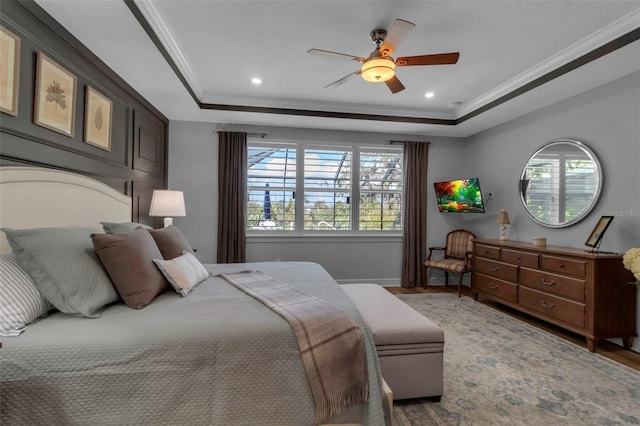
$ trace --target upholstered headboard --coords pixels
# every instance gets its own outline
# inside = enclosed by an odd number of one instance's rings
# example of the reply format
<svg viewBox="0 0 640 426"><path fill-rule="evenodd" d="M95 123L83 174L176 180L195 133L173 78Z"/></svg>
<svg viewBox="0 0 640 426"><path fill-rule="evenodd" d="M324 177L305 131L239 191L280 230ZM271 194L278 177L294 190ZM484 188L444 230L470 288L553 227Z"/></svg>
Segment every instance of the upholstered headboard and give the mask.
<svg viewBox="0 0 640 426"><path fill-rule="evenodd" d="M58 170L35 167L19 167L7 166L0 168L0 227L20 229L42 227L82 227L93 228L102 233L100 222L127 222L131 220L131 198L102 183L84 176ZM11 251L4 234L0 232L0 254Z"/></svg>

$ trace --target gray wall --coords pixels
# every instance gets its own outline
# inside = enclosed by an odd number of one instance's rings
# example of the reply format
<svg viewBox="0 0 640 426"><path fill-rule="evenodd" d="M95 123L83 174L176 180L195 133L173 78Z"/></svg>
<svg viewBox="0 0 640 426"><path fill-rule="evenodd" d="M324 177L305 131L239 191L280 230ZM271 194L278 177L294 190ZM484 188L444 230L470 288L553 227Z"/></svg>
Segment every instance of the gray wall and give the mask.
<svg viewBox="0 0 640 426"><path fill-rule="evenodd" d="M632 247L640 247L640 76L639 72L465 139L391 135L300 129L236 127L232 130L269 133L269 140L304 140L318 142L331 141L370 144L382 144L389 139L430 141L429 176L430 182L455 178L479 176L485 197L492 191L494 199L488 201L487 214L469 215L447 215L438 213L433 192L429 191L428 245L441 245L447 232L452 229L467 228L482 238L498 238L498 228L494 222L498 209L506 208L512 223L508 238L528 242L535 236L546 236L550 245L582 247L598 218L607 212L616 216L603 241L602 250L623 252ZM578 139L588 145L598 156L604 171L604 186L599 204L583 222L567 228L555 229L541 227L528 218L519 200L518 181L524 163L541 145L558 138ZM217 215L217 139L215 124L172 121L170 125L169 158L169 187L186 191L187 217L175 219L175 223L198 250L201 261L212 262L215 258ZM398 284L400 275L401 243L399 238L366 238L330 240L325 237L293 237L282 240L266 237L250 237L247 249L249 261L276 260L308 260L320 263L340 282L374 282L382 284ZM431 283L442 283L442 276L434 272L429 278ZM634 349L640 352L640 339L636 339Z"/></svg>
<svg viewBox="0 0 640 426"><path fill-rule="evenodd" d="M512 223L508 239L530 241L535 236L547 237L548 244L582 248L590 232L601 215L612 213L615 217L601 244L601 250L621 252L640 244L640 72L638 72L471 137L468 140L466 155L468 173L480 176L483 190L493 190L495 199L489 203L489 214L470 223L470 227L479 237L498 238L498 228L493 222L499 209L506 208ZM601 163L604 175L603 189L600 200L595 208L585 220L571 227L558 229L547 228L537 224L528 217L519 199L518 180L527 159L542 145L557 138L568 138L582 141L594 151Z"/></svg>
<svg viewBox="0 0 640 426"><path fill-rule="evenodd" d="M172 121L169 127L168 173L169 175L168 188L184 191L186 217L175 217L173 223L176 227L180 229L192 246L198 250L197 255L202 262L214 263L216 258L218 177L217 176L218 152L216 138L214 133L215 125L207 123Z"/></svg>
<svg viewBox="0 0 640 426"><path fill-rule="evenodd" d="M216 125L191 122L172 121L169 127L169 188L184 190L187 216L183 218L175 218L174 223L185 235L194 247L198 248L198 256L202 262L214 262L216 255L217 221L217 142ZM295 236L284 238L261 236L249 236L247 246L247 260L251 262L257 261L290 260L313 261L322 265L340 282L373 282L381 284L397 285L400 281L401 255L401 236L364 236L348 238L331 238L315 236ZM457 177L464 163L465 147L463 141L449 138L287 128L239 126L234 126L232 130L268 134L267 141L302 141L326 144L343 143L373 146L386 144L388 140L417 140L430 142L430 176L436 180ZM430 191L429 196L433 198L430 207L432 220L429 221L428 234L440 245L449 226L453 226L452 218L443 218L437 211L434 194Z"/></svg>
<svg viewBox="0 0 640 426"><path fill-rule="evenodd" d="M640 73L636 73L579 95L469 138L466 156L469 173L480 175L483 188L491 189L495 195L495 200L491 201L489 214L467 224L479 237L498 238L498 228L493 222L499 209L504 208L508 211L512 225L508 239L530 241L535 236L546 237L550 245L582 248L599 216L612 213L615 217L603 239L601 250L623 252L632 247L640 247ZM520 202L518 190L518 180L523 167L528 158L543 144L557 138L577 139L588 145L598 156L604 172L603 190L599 203L586 219L571 227L559 229L546 228L533 222L527 215ZM638 291L638 321L637 330L640 330L640 291ZM633 346L634 351L640 351L640 339L636 339Z"/></svg>
<svg viewBox="0 0 640 426"><path fill-rule="evenodd" d="M601 214L612 213L617 216L604 238L601 250L621 252L631 247L640 245L640 133L640 72L626 77L512 121L466 139L300 129L235 126L232 130L267 133L269 141L304 141L330 143L385 144L389 139L430 141L429 176L430 182L455 178L478 176L485 196L491 191L495 198L487 201L487 214L459 215L438 213L433 192L429 190L428 245L441 245L448 230L466 227L482 238L496 238L499 233L494 221L499 208L505 208L509 213L512 224L509 239L529 241L535 236L546 236L550 245L581 247ZM542 227L528 218L519 200L518 181L523 166L529 156L543 144L560 137L580 140L589 146L600 159L604 172L604 186L599 204L584 221L568 228L556 229ZM215 249L217 234L217 145L216 124L173 121L169 127L169 188L185 190L187 217L173 219L199 251L201 261L213 262L216 257ZM341 239L336 245L322 238L289 238L284 241L266 237L249 237L248 259L252 261L273 260L313 260L322 264L339 280L371 280L384 283L398 282L400 274L400 240L396 238L350 241L355 247ZM430 277L431 281L438 282L440 277Z"/></svg>

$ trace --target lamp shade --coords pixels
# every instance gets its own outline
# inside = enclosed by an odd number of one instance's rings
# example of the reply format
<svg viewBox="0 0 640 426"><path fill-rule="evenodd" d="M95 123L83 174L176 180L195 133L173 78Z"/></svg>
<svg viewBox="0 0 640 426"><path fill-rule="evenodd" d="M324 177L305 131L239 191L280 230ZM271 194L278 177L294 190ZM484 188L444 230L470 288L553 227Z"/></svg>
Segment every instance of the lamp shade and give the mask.
<svg viewBox="0 0 640 426"><path fill-rule="evenodd" d="M154 190L150 207L149 216L164 216L169 217L186 216L186 212L183 191L165 190Z"/></svg>
<svg viewBox="0 0 640 426"><path fill-rule="evenodd" d="M392 59L384 57L375 57L365 61L361 68L362 73L361 74L363 79L370 82L384 82L389 80L395 76L395 64Z"/></svg>
<svg viewBox="0 0 640 426"><path fill-rule="evenodd" d="M510 219L509 221L508 213L505 209L501 209L496 219L495 223L502 225L506 225L510 224Z"/></svg>

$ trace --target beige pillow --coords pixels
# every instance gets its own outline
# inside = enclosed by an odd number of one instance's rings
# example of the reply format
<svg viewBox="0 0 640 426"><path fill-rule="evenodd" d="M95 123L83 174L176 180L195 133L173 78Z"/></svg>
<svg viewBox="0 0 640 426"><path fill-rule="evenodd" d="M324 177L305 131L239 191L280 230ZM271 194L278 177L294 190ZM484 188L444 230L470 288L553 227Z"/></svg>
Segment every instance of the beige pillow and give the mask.
<svg viewBox="0 0 640 426"><path fill-rule="evenodd" d="M164 259L172 259L181 256L184 250L193 253L195 253L182 233L175 226L170 226L164 228L148 230L155 241Z"/></svg>
<svg viewBox="0 0 640 426"><path fill-rule="evenodd" d="M155 266L153 259L162 258L160 251L148 231L143 229L138 229L129 233L105 234L92 234L91 236L96 253L110 277L120 296L128 306L137 309L147 306L157 296L170 288L169 283Z"/></svg>
<svg viewBox="0 0 640 426"><path fill-rule="evenodd" d="M209 277L210 274L193 254L185 250L182 255L173 259L169 260L154 259L154 261L163 274L177 292L186 297L192 289L200 283Z"/></svg>

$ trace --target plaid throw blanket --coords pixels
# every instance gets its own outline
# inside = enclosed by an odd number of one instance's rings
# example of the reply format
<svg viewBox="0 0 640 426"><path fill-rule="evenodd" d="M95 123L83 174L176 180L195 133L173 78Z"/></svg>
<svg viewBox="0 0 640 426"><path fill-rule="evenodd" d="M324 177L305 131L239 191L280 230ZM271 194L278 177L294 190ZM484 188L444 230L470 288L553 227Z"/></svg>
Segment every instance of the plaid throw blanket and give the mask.
<svg viewBox="0 0 640 426"><path fill-rule="evenodd" d="M320 299L258 271L249 271L233 274L219 274L224 279L261 302L288 321L295 335L316 407L316 420L320 422L340 413L348 406L368 400L368 382L366 357L363 339L359 328L349 315L337 309Z"/></svg>

